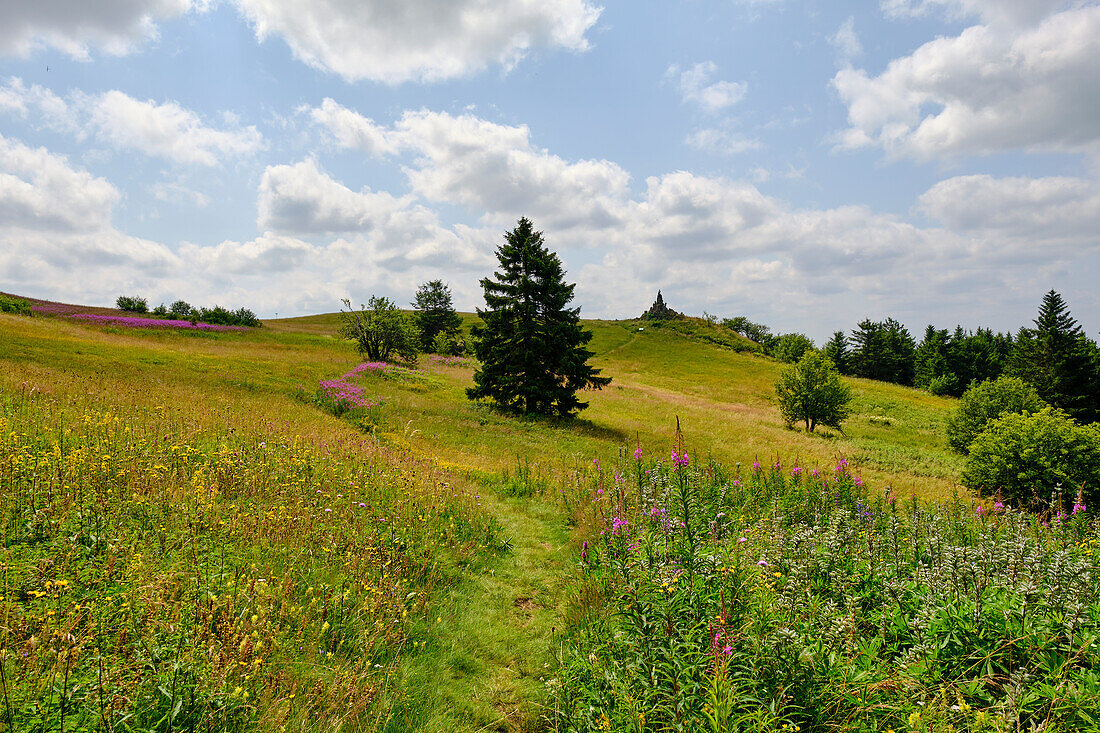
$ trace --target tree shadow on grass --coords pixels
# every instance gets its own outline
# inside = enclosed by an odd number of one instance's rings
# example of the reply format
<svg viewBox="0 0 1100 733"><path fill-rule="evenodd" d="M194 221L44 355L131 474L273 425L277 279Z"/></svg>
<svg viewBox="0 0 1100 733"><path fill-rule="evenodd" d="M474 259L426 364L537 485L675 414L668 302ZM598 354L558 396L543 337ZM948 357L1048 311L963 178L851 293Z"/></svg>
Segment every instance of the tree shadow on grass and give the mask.
<svg viewBox="0 0 1100 733"><path fill-rule="evenodd" d="M527 413L490 402L479 402L473 404L475 411L484 414L490 414L527 424L544 426L553 429L571 432L578 435L616 442L626 442L629 437L626 431L600 424L584 418L575 416L567 417Z"/></svg>

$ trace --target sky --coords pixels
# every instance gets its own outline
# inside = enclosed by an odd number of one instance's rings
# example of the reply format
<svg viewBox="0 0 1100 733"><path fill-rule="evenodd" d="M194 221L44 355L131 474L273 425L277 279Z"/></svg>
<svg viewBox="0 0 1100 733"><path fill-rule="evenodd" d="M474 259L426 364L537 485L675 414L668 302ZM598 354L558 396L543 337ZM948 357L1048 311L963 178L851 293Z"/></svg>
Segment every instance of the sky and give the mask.
<svg viewBox="0 0 1100 733"><path fill-rule="evenodd" d="M253 310L263 318L327 312L379 295L410 304L418 284L437 278L449 283L460 311L483 305L479 280L492 274L503 234L527 215L562 260L584 318L631 318L645 311L660 288L669 306L691 315L746 316L779 332L804 332L819 343L862 320L895 317L920 336L927 324L1013 331L1032 322L1044 292L1057 289L1092 338L1100 325L1100 2L1047 0L681 0L179 0L0 0L0 290L65 302L110 306L119 294Z"/></svg>

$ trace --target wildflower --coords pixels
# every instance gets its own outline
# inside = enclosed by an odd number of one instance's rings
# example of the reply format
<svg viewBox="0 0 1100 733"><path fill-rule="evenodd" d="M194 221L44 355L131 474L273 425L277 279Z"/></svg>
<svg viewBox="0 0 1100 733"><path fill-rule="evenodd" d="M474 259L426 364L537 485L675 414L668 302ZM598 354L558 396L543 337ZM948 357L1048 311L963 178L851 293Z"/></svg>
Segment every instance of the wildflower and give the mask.
<svg viewBox="0 0 1100 733"><path fill-rule="evenodd" d="M1000 511L1004 511L1005 507L1005 506L1001 501L997 501L993 506L994 510L1000 512Z"/></svg>
<svg viewBox="0 0 1100 733"><path fill-rule="evenodd" d="M765 567L769 565L768 564L766 560L761 559L757 564L759 566Z"/></svg>
<svg viewBox="0 0 1100 733"><path fill-rule="evenodd" d="M747 538L743 537L739 537L737 541L739 543L743 543L747 541Z"/></svg>
<svg viewBox="0 0 1100 733"><path fill-rule="evenodd" d="M864 486L861 477L858 476L854 478L854 482L855 486L860 487Z"/></svg>
<svg viewBox="0 0 1100 733"><path fill-rule="evenodd" d="M1072 513L1075 515L1079 512L1084 512L1086 509L1086 505L1082 503L1074 502Z"/></svg>
<svg viewBox="0 0 1100 733"><path fill-rule="evenodd" d="M976 508L975 512L977 517L982 517L985 512L984 508L980 505L979 504Z"/></svg>
<svg viewBox="0 0 1100 733"><path fill-rule="evenodd" d="M800 467L795 466L792 470L792 476L797 478L801 475L802 471L801 467Z"/></svg>
<svg viewBox="0 0 1100 733"><path fill-rule="evenodd" d="M643 454L642 449L639 447L634 450L634 458L639 461L642 460Z"/></svg>
<svg viewBox="0 0 1100 733"><path fill-rule="evenodd" d="M357 505L362 508L366 506L364 502L361 502Z"/></svg>
<svg viewBox="0 0 1100 733"><path fill-rule="evenodd" d="M582 563L588 563L588 543L586 539L582 545L582 550L581 557Z"/></svg>

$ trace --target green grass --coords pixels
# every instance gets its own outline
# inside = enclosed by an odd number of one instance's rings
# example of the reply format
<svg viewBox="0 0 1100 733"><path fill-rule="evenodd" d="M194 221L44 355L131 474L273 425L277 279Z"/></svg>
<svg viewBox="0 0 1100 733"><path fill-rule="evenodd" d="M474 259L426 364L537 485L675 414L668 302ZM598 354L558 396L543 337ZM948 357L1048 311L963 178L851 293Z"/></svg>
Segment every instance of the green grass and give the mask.
<svg viewBox="0 0 1100 733"><path fill-rule="evenodd" d="M703 321L671 328L633 322L589 321L595 364L614 379L609 388L586 395L591 407L574 421L514 417L464 398L474 365L425 362L405 379L363 373L356 382L384 404L359 428L352 419L335 419L295 395L312 394L320 380L340 376L359 361L351 345L337 337L338 313L265 322L264 328L244 333L199 333L82 325L60 318L0 315L0 396L8 406L33 404L35 409L8 407L9 429L29 435L18 450L42 457L61 441L57 416L109 413L128 423L165 425L174 440L204 446L193 468L208 464L220 445L236 446L247 465L264 465L254 447L264 441L299 441L322 476L341 476L358 454L368 458L379 476L377 512L399 516L435 559L409 563L400 582L426 599L398 636L380 641L390 654L381 674L364 676L374 691L355 718L355 726L393 730L524 730L538 727L555 630L561 631L577 571L577 515L550 487L566 485L596 458L606 462L640 444L647 457L668 455L678 417L692 457L712 456L730 465L755 461L824 466L843 454L869 482L930 498L948 497L955 488L959 462L944 445L942 424L953 401L895 386L854 379L855 409L843 432L808 434L784 427L773 402L772 387L781 366L708 332ZM277 661L265 704L280 710L310 676L338 681L363 671L352 663L300 665L288 657ZM241 565L269 559L274 571L293 579L297 570L283 559L291 546L246 535L231 539ZM457 500L470 527L493 527L486 535L432 534L418 516L438 516ZM351 719L326 708L307 716L288 707L281 720L293 730L353 729ZM60 562L54 548L23 546L18 567L10 554L1 559L9 576L30 584L34 557ZM255 499L267 512L287 501L280 486L288 468L271 468L269 492L257 487ZM2 482L6 508L22 501L42 477ZM538 491L517 491L516 469L525 466L542 479ZM187 548L187 524L166 523L165 538ZM156 457L127 437L143 477ZM327 573L331 584L340 581L340 566L323 563L301 573ZM119 495L145 489L140 481L114 479ZM7 670L15 669L11 636L3 640ZM129 534L132 517L120 511L111 521ZM330 539L318 538L308 551L324 555ZM162 570L180 567L184 556L169 555ZM361 643L365 627L351 626L344 633ZM144 576L137 573L129 583L140 596ZM157 490L182 491L184 487L170 480ZM91 447L99 438L90 433L78 438ZM226 701L221 687L210 699Z"/></svg>

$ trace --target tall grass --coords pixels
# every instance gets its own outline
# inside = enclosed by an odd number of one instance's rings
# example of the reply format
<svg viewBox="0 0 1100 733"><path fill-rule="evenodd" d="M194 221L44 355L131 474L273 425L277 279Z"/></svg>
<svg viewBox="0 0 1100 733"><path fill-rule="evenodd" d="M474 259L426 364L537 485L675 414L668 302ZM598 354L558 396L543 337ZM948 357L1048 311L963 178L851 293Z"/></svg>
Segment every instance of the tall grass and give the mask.
<svg viewBox="0 0 1100 733"><path fill-rule="evenodd" d="M392 683L401 655L414 650L432 623L433 589L457 576L485 545L492 525L469 496L441 483L428 466L413 466L366 448L361 438L318 445L307 438L211 429L164 406L126 407L79 397L56 399L26 385L20 393L0 392L0 726L12 731L97 730L364 730L383 727L400 690Z"/></svg>
<svg viewBox="0 0 1100 733"><path fill-rule="evenodd" d="M778 463L730 468L714 463L695 464L681 448L670 459L626 461L574 483L574 515L589 528L580 552L585 579L575 588L570 627L559 645L559 669L550 686L554 730L861 731L1100 730L1100 572L1094 552L1100 547L1100 523L1082 511L1039 518L1004 506L975 505L963 499L931 504L866 486L843 459L824 469Z"/></svg>

